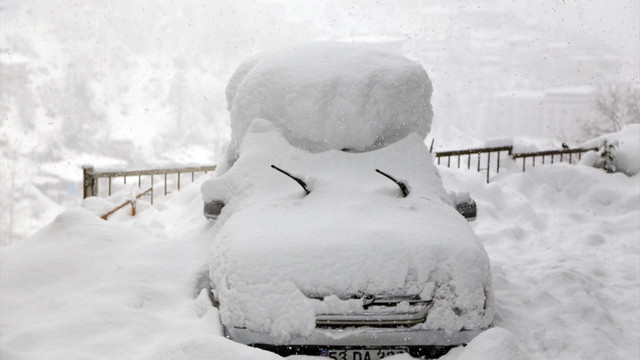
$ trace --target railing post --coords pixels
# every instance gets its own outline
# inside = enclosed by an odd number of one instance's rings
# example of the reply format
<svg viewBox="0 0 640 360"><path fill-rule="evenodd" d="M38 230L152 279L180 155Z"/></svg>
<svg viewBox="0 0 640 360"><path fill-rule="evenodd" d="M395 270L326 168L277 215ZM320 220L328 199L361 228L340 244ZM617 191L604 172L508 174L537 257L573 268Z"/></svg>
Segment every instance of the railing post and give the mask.
<svg viewBox="0 0 640 360"><path fill-rule="evenodd" d="M490 167L490 158L491 152L488 152L487 155L488 155L487 162L487 169L486 182L489 183Z"/></svg>
<svg viewBox="0 0 640 360"><path fill-rule="evenodd" d="M500 167L500 151L496 152L498 153L497 164L497 171L495 172L499 173Z"/></svg>
<svg viewBox="0 0 640 360"><path fill-rule="evenodd" d="M93 166L89 165L85 165L81 168L83 168L83 199L92 196L97 196L98 190L98 184L97 180L94 175L94 170Z"/></svg>
<svg viewBox="0 0 640 360"><path fill-rule="evenodd" d="M165 171L164 176L164 194L166 197L167 193L167 174Z"/></svg>

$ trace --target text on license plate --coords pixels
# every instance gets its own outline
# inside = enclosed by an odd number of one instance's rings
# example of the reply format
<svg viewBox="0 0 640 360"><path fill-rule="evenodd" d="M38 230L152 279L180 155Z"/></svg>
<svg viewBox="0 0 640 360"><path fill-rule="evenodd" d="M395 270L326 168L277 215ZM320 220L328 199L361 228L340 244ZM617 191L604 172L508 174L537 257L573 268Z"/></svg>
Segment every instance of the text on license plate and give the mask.
<svg viewBox="0 0 640 360"><path fill-rule="evenodd" d="M336 360L377 360L397 354L408 353L408 348L390 348L386 349L360 349L326 350L322 351L321 355Z"/></svg>

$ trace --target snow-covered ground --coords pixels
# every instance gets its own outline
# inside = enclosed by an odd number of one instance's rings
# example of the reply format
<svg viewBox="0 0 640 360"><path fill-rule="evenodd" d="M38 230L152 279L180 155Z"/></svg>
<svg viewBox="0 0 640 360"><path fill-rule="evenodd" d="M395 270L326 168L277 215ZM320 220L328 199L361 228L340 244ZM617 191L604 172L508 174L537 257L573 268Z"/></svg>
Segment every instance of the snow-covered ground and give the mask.
<svg viewBox="0 0 640 360"><path fill-rule="evenodd" d="M201 275L206 272L211 240L206 235L211 225L201 215L200 181L176 192L152 206L140 206L138 216L132 219L124 209L106 223L86 208L69 209L58 216L55 221L27 240L0 249L0 358L5 359L97 359L120 358L149 359L276 359L276 355L237 344L222 337L217 312L202 292ZM516 165L502 171L487 185L482 174L440 167L445 185L449 189L469 191L479 206L478 218L472 224L485 246L491 260L497 311L496 328L483 333L465 348L456 348L443 358L447 360L478 359L637 359L640 355L640 245L640 179L580 165L556 164L532 168L521 174ZM405 354L394 359L409 359Z"/></svg>
<svg viewBox="0 0 640 360"><path fill-rule="evenodd" d="M579 165L556 164L529 169L524 173L502 173L486 185L475 173L442 169L446 185L469 189L479 206L478 220L474 223L475 231L483 241L491 259L498 318L495 325L509 330L528 353L543 359L636 359L640 354L640 291L639 280L640 198L639 176L629 177Z"/></svg>

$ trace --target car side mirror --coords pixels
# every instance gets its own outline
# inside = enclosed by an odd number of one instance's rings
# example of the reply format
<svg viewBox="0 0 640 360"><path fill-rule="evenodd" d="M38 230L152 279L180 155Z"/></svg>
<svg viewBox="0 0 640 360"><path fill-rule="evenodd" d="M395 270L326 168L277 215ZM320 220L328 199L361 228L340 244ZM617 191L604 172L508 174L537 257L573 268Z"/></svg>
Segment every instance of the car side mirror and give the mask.
<svg viewBox="0 0 640 360"><path fill-rule="evenodd" d="M204 205L203 213L204 215L207 219L216 220L220 214L225 204L223 201L216 200L212 200L214 201L206 202Z"/></svg>
<svg viewBox="0 0 640 360"><path fill-rule="evenodd" d="M454 206L459 213L465 218L469 221L475 220L477 215L477 205L475 201L471 197L468 192L453 192L453 191L448 194Z"/></svg>
<svg viewBox="0 0 640 360"><path fill-rule="evenodd" d="M469 221L475 220L477 215L477 206L476 202L472 199L468 199L456 203L455 206L457 211L464 217Z"/></svg>

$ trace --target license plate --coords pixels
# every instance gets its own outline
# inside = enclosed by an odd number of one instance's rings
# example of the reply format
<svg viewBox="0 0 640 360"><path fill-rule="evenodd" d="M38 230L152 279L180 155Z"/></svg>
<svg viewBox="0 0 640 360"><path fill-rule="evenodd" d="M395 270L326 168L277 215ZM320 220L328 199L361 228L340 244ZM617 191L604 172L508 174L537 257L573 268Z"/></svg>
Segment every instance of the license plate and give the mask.
<svg viewBox="0 0 640 360"><path fill-rule="evenodd" d="M398 347L400 348L371 349L352 349L330 350L325 350L321 352L321 355L335 360L379 360L397 354L408 353L408 348Z"/></svg>

